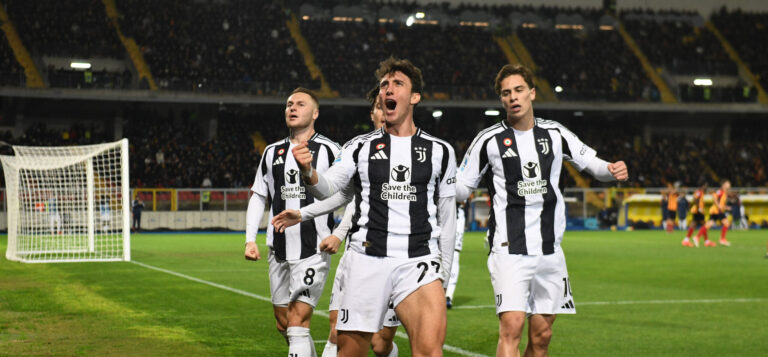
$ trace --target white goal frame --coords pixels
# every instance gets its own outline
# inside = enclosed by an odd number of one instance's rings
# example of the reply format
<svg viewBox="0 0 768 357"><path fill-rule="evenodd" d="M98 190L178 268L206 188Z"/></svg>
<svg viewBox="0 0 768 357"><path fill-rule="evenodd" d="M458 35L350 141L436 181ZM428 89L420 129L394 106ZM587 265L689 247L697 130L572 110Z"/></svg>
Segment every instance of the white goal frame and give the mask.
<svg viewBox="0 0 768 357"><path fill-rule="evenodd" d="M116 142L93 145L50 147L13 146L14 155L0 155L6 184L8 228L8 241L6 256L8 260L30 263L116 261L130 261L130 229L129 148L127 138Z"/></svg>

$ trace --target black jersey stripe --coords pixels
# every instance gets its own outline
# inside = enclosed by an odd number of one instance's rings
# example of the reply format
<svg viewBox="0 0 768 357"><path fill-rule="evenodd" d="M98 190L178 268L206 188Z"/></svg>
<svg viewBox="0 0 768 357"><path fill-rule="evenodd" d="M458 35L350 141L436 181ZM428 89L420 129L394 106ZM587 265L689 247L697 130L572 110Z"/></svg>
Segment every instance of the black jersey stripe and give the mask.
<svg viewBox="0 0 768 357"><path fill-rule="evenodd" d="M415 135L411 140L411 171L412 171L410 183L416 190L415 195L417 200L409 202L410 229L408 253L410 257L417 257L426 255L430 253L429 246L429 241L431 237L432 228L429 222L428 199L428 187L430 183L432 175L432 157L434 148L431 141Z"/></svg>
<svg viewBox="0 0 768 357"><path fill-rule="evenodd" d="M525 215L526 201L524 197L518 195L517 186L517 182L522 181L523 179L520 159L520 155L507 158L501 158L503 172L505 179L505 191L507 207L505 211L505 222L507 234L508 246L508 250L510 254L528 254L527 250L525 234ZM520 152L514 131L510 128L494 136L500 157L508 148L513 147L516 152Z"/></svg>
<svg viewBox="0 0 768 357"><path fill-rule="evenodd" d="M366 254L373 256L387 256L388 217L389 209L387 201L379 199L382 193L382 184L389 182L391 149L391 143L389 133L381 137L371 140L368 145L370 149L368 154L376 159L362 158L368 162L368 178L370 183L369 190L369 204L368 221L366 225L368 230L366 237Z"/></svg>
<svg viewBox="0 0 768 357"><path fill-rule="evenodd" d="M272 173L273 185L275 189L274 196L271 203L272 215L275 216L281 212L286 208L285 200L283 200L278 188L285 185L285 164L288 154L289 142L285 141L274 147L274 154L271 159L272 163ZM286 236L285 232L280 232L273 230L273 247L275 255L278 260L286 260ZM274 163L278 158L282 158L282 163L275 165Z"/></svg>
<svg viewBox="0 0 768 357"><path fill-rule="evenodd" d="M557 197L552 182L551 172L554 159L554 155L552 147L553 139L548 130L535 126L533 130L534 138L534 142L538 143L538 140L547 140L546 149L537 145L538 158L541 171L542 178L547 180L546 191L543 195L543 208L540 217L540 231L542 239L542 254L547 255L554 253L555 231L554 225L555 223L555 210L557 202Z"/></svg>

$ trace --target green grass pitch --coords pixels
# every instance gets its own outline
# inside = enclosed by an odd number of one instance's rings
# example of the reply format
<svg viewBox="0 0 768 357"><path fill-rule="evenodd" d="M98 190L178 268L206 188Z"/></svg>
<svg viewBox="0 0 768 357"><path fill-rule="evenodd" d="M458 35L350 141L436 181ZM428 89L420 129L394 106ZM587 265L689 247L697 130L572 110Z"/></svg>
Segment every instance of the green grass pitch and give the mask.
<svg viewBox="0 0 768 357"><path fill-rule="evenodd" d="M287 356L287 346L274 329L266 261L252 262L243 260L243 234L138 234L132 236L132 263L20 264L0 258L0 355L42 355L197 356L220 355ZM683 233L668 234L658 231L610 232L566 232L564 246L578 314L558 316L550 351L554 356L768 356L768 259L764 258L768 234L764 231L729 231L732 247L684 248L680 244ZM482 233L465 234L455 308L448 312L447 356L495 356L498 323L492 307L493 296L485 261ZM320 352L328 335L327 306L331 280L312 320L312 335ZM402 356L411 355L406 338L396 339ZM8 238L0 237L0 250L4 252ZM259 236L264 257L264 238Z"/></svg>

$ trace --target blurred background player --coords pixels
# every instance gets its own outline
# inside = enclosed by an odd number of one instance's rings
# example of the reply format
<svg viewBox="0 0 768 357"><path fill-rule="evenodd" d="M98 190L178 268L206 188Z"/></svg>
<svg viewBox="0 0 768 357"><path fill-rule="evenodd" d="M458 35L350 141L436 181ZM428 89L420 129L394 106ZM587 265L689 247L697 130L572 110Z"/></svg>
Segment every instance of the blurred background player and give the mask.
<svg viewBox="0 0 768 357"><path fill-rule="evenodd" d="M49 214L50 227L51 235L62 234L61 227L61 215L58 209L57 198L53 196L48 199L47 206L47 210Z"/></svg>
<svg viewBox="0 0 768 357"><path fill-rule="evenodd" d="M277 329L289 342L289 355L296 357L316 356L314 345L310 333L310 322L313 311L322 293L330 265L330 255L319 250L319 244L323 237L330 235L333 224L332 216L324 215L282 231L275 230L270 221L267 228L268 260L271 296ZM327 170L340 150L338 144L317 133L314 128L314 124L319 115L319 103L314 93L299 86L287 99L285 109L285 121L290 133L289 137L269 145L265 149L258 167L247 212L245 259L258 260L260 256L256 240L259 225L268 199L271 204L270 217L286 209L298 209L314 202L314 198L307 194L291 149L299 143L305 143L311 156L309 160L321 172Z"/></svg>
<svg viewBox="0 0 768 357"><path fill-rule="evenodd" d="M705 244L709 242L705 225L705 207L704 198L706 193L707 185L708 184L704 183L694 192L693 196L690 211L692 215L692 221L687 233L682 242L682 246L691 247L695 246L699 248L699 237L703 235L706 240ZM695 229L699 230L693 239L693 243L691 243L691 237Z"/></svg>
<svg viewBox="0 0 768 357"><path fill-rule="evenodd" d="M680 188L678 198L677 208L678 218L678 226L680 230L685 231L687 230L687 217L689 209L689 203L686 196L684 188Z"/></svg>
<svg viewBox="0 0 768 357"><path fill-rule="evenodd" d="M455 248L453 254L453 261L448 286L446 290L446 305L449 310L453 305L453 298L459 275L459 258L463 243L463 237L465 229L466 220L465 203L466 201L459 203L457 210L456 231Z"/></svg>
<svg viewBox="0 0 768 357"><path fill-rule="evenodd" d="M678 205L678 198L679 194L674 184L669 182L667 185L667 190L665 194L667 203L666 217L666 221L665 228L668 233L673 233L675 226L675 221L677 217Z"/></svg>
<svg viewBox="0 0 768 357"><path fill-rule="evenodd" d="M728 196L731 185L730 180L724 180L721 185L720 189L713 193L713 202L709 210L710 215L705 227L707 231L717 223L721 225L720 245L721 244L725 246L731 246L730 242L726 238L726 234L730 225L730 221L728 220L726 215L728 206L727 203ZM710 242L709 245L705 244L705 246L715 246L715 242Z"/></svg>
<svg viewBox="0 0 768 357"><path fill-rule="evenodd" d="M133 202L132 207L133 221L132 219L133 230L136 232L140 231L141 219L142 212L144 208L143 202L137 195Z"/></svg>
<svg viewBox="0 0 768 357"><path fill-rule="evenodd" d="M111 208L109 204L109 200L106 198L102 198L100 205L100 217L101 227L103 232L107 232L110 228L111 214Z"/></svg>

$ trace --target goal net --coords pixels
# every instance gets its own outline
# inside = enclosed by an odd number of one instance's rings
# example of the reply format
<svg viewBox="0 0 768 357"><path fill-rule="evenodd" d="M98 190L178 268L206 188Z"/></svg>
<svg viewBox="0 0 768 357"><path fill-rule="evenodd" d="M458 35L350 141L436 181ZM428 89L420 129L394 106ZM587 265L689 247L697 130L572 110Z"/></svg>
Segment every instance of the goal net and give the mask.
<svg viewBox="0 0 768 357"><path fill-rule="evenodd" d="M83 146L47 147L13 146L15 155L0 155L7 189L8 242L6 259L32 263L130 260L130 215L128 163L128 143L127 138L117 142Z"/></svg>

